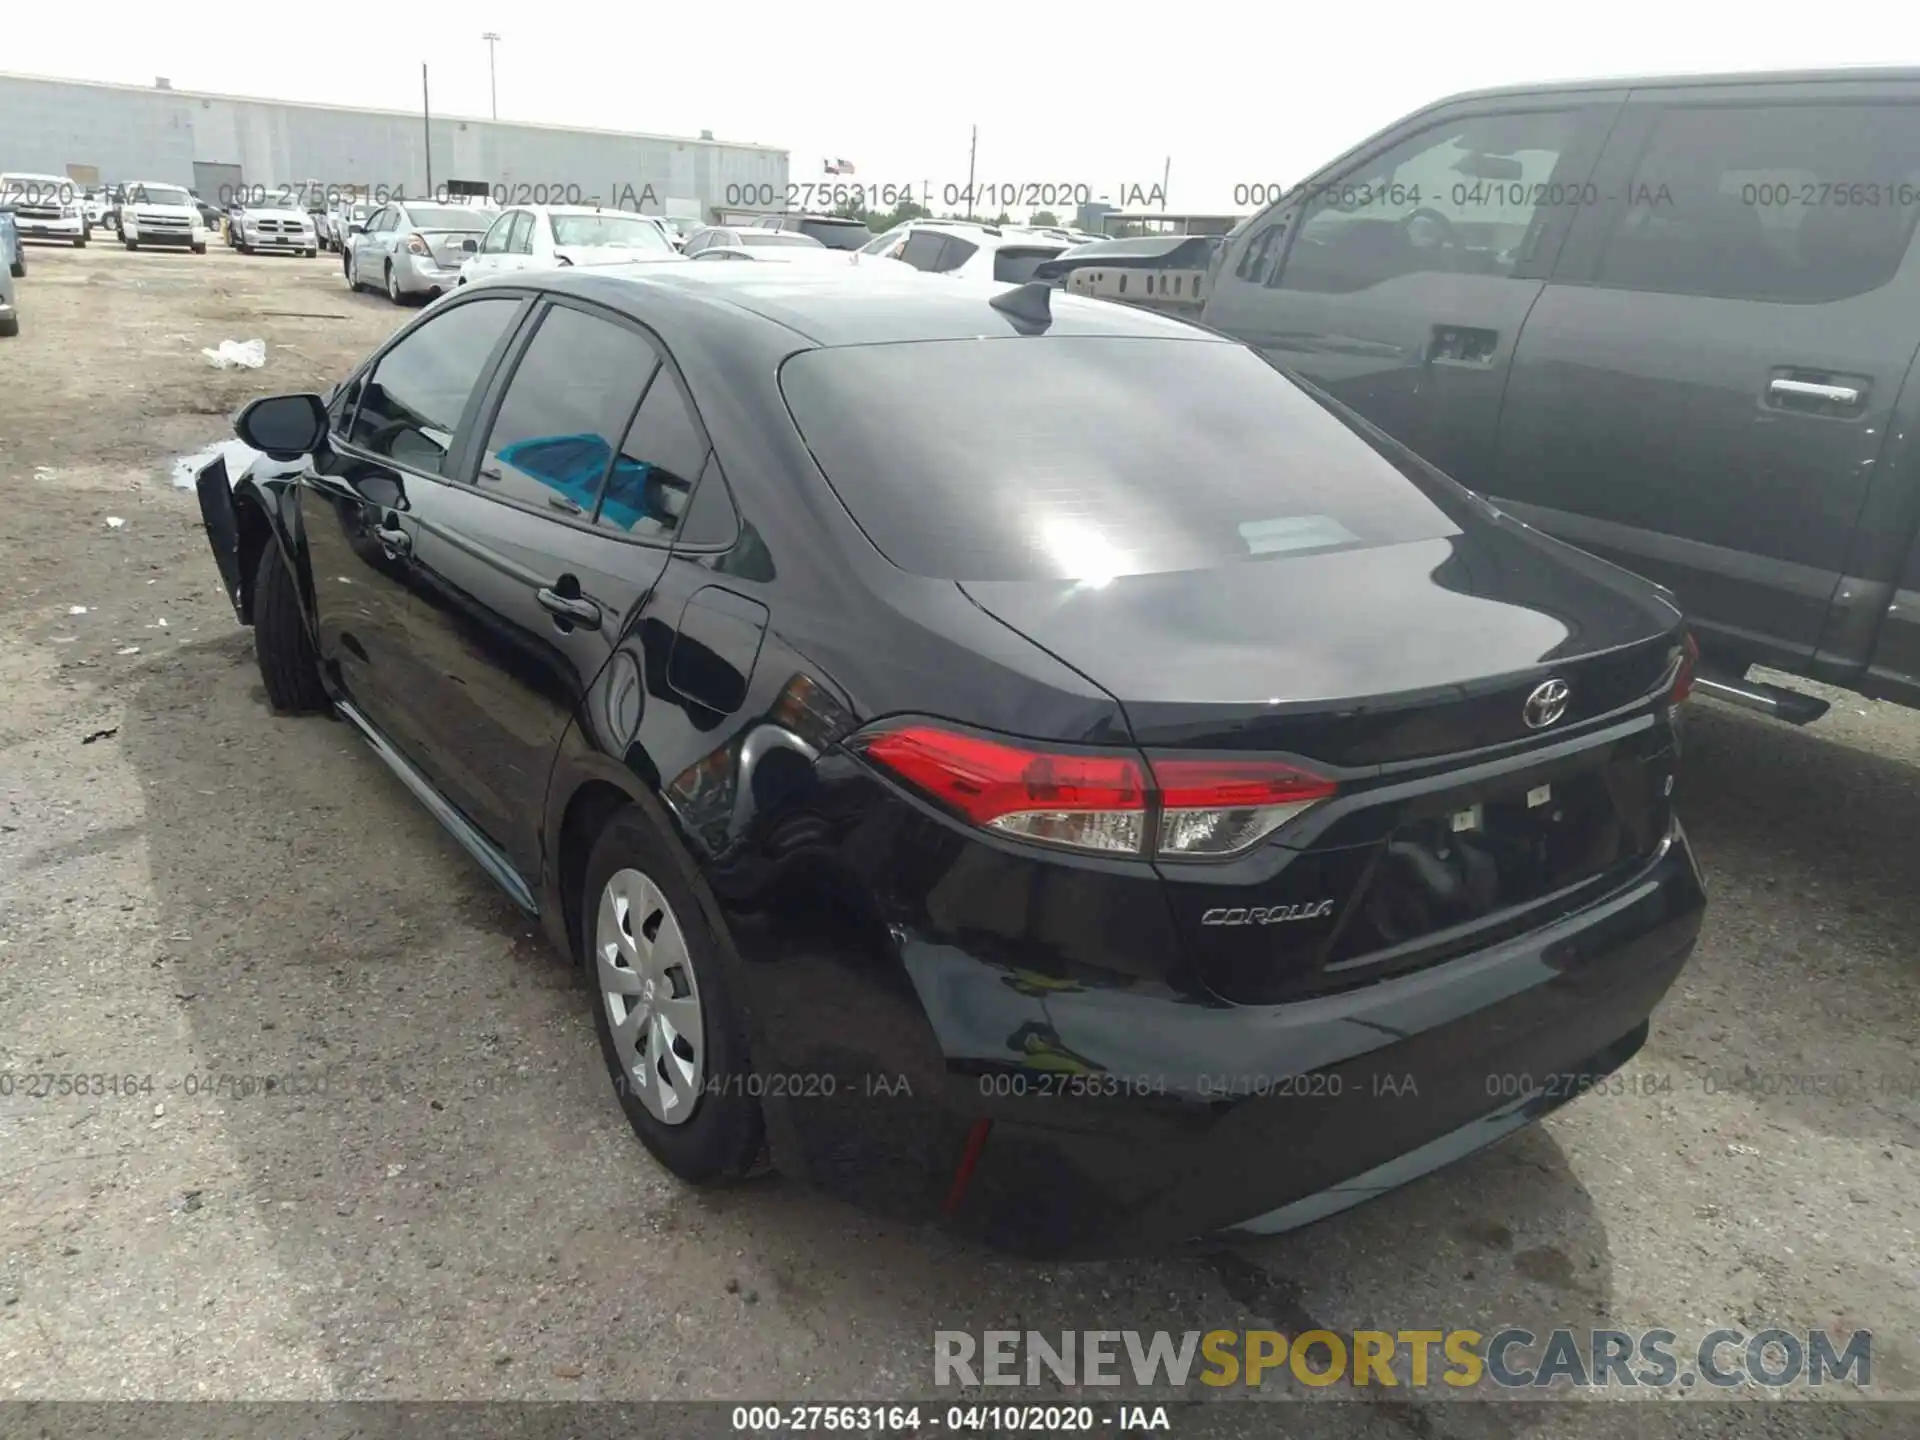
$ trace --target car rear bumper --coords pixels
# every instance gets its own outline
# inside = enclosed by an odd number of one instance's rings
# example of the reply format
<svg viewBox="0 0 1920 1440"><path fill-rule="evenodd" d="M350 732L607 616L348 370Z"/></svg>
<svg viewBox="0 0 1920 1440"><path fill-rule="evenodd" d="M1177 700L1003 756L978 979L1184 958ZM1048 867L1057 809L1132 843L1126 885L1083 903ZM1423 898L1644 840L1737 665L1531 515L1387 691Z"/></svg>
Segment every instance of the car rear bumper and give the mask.
<svg viewBox="0 0 1920 1440"><path fill-rule="evenodd" d="M396 256L394 264L397 287L405 294L437 294L454 287L458 282L459 269L444 269L426 257L417 257L405 251Z"/></svg>
<svg viewBox="0 0 1920 1440"><path fill-rule="evenodd" d="M849 1199L887 1210L942 1211L954 1226L1011 1251L1050 1256L1149 1252L1238 1233L1271 1233L1313 1221L1422 1175L1534 1121L1622 1066L1645 1041L1651 1015L1696 944L1705 894L1686 836L1676 822L1652 861L1612 894L1539 930L1446 963L1337 994L1277 1005L1232 1005L1191 986L1176 993L1162 983L1055 980L988 958L994 944L922 943L883 915L911 989L879 983L825 994L831 971L799 957L757 970L756 1055L788 1077L765 1093L778 1163ZM831 1070L832 1099L817 1094ZM758 959L750 931L742 955Z"/></svg>

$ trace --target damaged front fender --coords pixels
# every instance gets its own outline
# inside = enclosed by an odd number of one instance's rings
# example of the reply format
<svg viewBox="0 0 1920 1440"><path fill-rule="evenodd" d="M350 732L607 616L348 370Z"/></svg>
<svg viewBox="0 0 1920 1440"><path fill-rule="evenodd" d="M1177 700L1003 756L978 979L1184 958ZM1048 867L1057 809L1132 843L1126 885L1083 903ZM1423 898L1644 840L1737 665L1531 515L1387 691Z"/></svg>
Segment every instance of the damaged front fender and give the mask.
<svg viewBox="0 0 1920 1440"><path fill-rule="evenodd" d="M265 544L278 544L294 575L304 577L297 502L293 492L300 468L262 458L217 454L196 473L195 487L209 543L226 593L241 624L253 624L253 579Z"/></svg>

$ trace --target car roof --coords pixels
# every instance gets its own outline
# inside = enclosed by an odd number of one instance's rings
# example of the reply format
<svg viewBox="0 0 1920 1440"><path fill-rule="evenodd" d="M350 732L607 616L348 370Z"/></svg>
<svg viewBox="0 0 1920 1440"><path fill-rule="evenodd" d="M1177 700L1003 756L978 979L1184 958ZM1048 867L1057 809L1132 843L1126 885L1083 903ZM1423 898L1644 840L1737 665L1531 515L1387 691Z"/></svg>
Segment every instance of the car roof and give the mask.
<svg viewBox="0 0 1920 1440"><path fill-rule="evenodd" d="M985 248L996 250L1021 246L1064 247L1068 243L1055 236L1018 226L992 226L984 222L941 220L915 220L906 222L902 227L915 231L926 230L967 240Z"/></svg>
<svg viewBox="0 0 1920 1440"><path fill-rule="evenodd" d="M683 266L616 265L503 277L499 284L517 283L598 302L651 324L659 320L671 347L675 325L698 326L704 318L737 324L756 321L785 328L821 346L969 339L1020 334L1013 320L987 303L1012 287L989 281L930 282L921 273L834 266L777 266L690 263ZM1053 320L1047 334L1222 341L1220 337L1169 316L1056 290L1048 296Z"/></svg>
<svg viewBox="0 0 1920 1440"><path fill-rule="evenodd" d="M1724 86L1750 86L1755 84L1858 82L1886 81L1920 83L1920 68L1866 66L1807 70L1759 71L1743 73L1711 72L1706 73L1594 77L1501 86L1453 94L1423 106L1423 110L1467 100L1557 94L1594 90L1651 90L1677 87Z"/></svg>

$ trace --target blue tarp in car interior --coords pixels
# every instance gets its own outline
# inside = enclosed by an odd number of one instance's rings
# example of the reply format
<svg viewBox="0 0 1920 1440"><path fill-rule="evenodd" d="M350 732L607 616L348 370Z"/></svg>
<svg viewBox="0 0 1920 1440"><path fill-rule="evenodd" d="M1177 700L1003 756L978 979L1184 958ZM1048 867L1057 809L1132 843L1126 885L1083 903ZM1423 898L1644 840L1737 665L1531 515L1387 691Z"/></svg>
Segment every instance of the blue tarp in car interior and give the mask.
<svg viewBox="0 0 1920 1440"><path fill-rule="evenodd" d="M600 494L601 480L613 455L609 441L595 433L531 438L508 445L497 452L498 459L575 502L590 515ZM661 518L662 506L648 506L648 480L655 467L622 455L616 459L600 513L611 524L630 531L641 518Z"/></svg>

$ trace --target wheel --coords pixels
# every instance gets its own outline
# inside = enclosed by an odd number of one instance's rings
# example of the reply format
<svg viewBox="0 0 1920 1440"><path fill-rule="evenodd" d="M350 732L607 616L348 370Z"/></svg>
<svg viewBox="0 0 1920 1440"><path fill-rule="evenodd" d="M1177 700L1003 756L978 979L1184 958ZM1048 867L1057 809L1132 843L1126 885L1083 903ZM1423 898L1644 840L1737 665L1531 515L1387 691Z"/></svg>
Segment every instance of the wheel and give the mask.
<svg viewBox="0 0 1920 1440"><path fill-rule="evenodd" d="M23 258L14 260L9 267L11 276L15 278L22 278L26 273L26 267Z"/></svg>
<svg viewBox="0 0 1920 1440"><path fill-rule="evenodd" d="M678 1177L698 1183L726 1181L746 1174L760 1155L764 1127L752 1087L744 1016L730 990L718 945L676 857L639 808L630 806L612 817L591 851L580 901L584 957L603 1055L627 1120L651 1154Z"/></svg>
<svg viewBox="0 0 1920 1440"><path fill-rule="evenodd" d="M256 568L253 602L253 618L256 659L271 706L281 713L306 713L326 708L328 703L321 681L316 657L302 614L293 576L286 566L277 543L269 537Z"/></svg>
<svg viewBox="0 0 1920 1440"><path fill-rule="evenodd" d="M74 239L74 248L85 248L88 242L88 235L84 229L81 234Z"/></svg>
<svg viewBox="0 0 1920 1440"><path fill-rule="evenodd" d="M245 255L249 255L253 253L250 247L244 242L237 242L235 246L239 253Z"/></svg>
<svg viewBox="0 0 1920 1440"><path fill-rule="evenodd" d="M302 252L306 258L313 258L317 256L318 252L317 248L309 247Z"/></svg>
<svg viewBox="0 0 1920 1440"><path fill-rule="evenodd" d="M199 255L203 255L207 253L207 246L203 243L196 243L191 246L192 253Z"/></svg>
<svg viewBox="0 0 1920 1440"><path fill-rule="evenodd" d="M9 315L0 318L0 338L5 338L17 336L20 328L18 315Z"/></svg>
<svg viewBox="0 0 1920 1440"><path fill-rule="evenodd" d="M123 237L125 248L130 251L139 249L139 243L137 239L129 239Z"/></svg>
<svg viewBox="0 0 1920 1440"><path fill-rule="evenodd" d="M390 261L385 268L385 278L387 295L391 303L397 306L404 304L404 298L398 286L396 275Z"/></svg>

